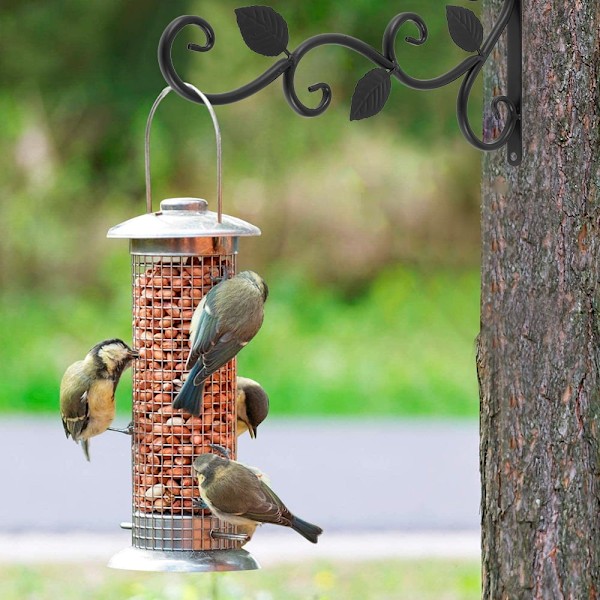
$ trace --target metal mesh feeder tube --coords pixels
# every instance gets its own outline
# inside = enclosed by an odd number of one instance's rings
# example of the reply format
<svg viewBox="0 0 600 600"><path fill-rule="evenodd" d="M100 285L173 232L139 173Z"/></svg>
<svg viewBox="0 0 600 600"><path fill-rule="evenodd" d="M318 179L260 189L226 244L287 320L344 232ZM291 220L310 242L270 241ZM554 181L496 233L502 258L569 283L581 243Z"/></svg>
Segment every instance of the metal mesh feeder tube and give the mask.
<svg viewBox="0 0 600 600"><path fill-rule="evenodd" d="M201 416L193 416L173 408L172 403L185 377L185 364L189 349L189 328L194 309L209 290L225 277L235 276L239 236L260 235L258 228L223 214L221 223L217 223L217 214L207 210L207 201L190 198L163 200L160 212L143 215L116 226L109 231L108 238L129 238L132 270L133 341L141 356L133 366L132 496L132 546L144 554L134 553L131 548L112 558L108 566L149 570L231 570L257 568L256 563L248 553L240 548L241 541L235 537L235 528L216 519L208 511L195 508L193 501L200 497L192 466L193 457L210 450L209 444L220 444L236 456L235 405L236 370L234 359L206 380Z"/></svg>
<svg viewBox="0 0 600 600"><path fill-rule="evenodd" d="M132 320L134 345L141 356L133 365L132 476L132 546L111 557L108 565L112 568L157 571L213 571L257 569L258 565L251 555L241 547L243 540L234 527L213 517L208 510L197 508L194 501L201 498L191 462L200 454L211 451L210 443L226 447L236 458L236 363L234 358L205 381L201 415L195 416L173 408L173 401L187 375L185 366L190 347L189 332L194 310L214 285L235 275L239 237L260 235L260 229L246 222L221 213L209 211L207 201L197 198L172 198L161 201L159 211L146 213L111 228L106 237L129 239L132 270Z"/></svg>

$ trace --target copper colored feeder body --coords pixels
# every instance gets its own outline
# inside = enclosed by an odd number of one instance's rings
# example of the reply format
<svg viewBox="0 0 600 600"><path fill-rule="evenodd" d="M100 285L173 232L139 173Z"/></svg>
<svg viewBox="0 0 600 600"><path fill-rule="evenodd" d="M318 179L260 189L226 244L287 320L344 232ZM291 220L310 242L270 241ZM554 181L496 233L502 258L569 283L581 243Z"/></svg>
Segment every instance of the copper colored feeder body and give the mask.
<svg viewBox="0 0 600 600"><path fill-rule="evenodd" d="M190 348L189 333L191 319L195 308L207 292L227 274L235 275L235 256L230 238L214 238L214 255L205 255L161 257L133 254L133 341L141 356L133 367L133 544L138 548L164 550L210 550L236 547L234 541L210 538L211 530L220 528L207 511L194 510L192 502L200 497L192 466L193 458L210 450L209 443L219 444L229 449L232 457L236 457L235 414L235 360L231 361L205 382L201 416L195 416L173 409L172 404L186 373L184 365Z"/></svg>

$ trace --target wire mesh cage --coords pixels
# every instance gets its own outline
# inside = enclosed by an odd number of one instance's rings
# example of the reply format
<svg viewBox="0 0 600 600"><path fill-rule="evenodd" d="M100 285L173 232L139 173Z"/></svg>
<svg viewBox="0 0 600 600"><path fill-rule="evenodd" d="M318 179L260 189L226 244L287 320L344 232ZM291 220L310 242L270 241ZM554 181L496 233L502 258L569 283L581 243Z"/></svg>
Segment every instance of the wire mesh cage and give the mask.
<svg viewBox="0 0 600 600"><path fill-rule="evenodd" d="M206 381L202 415L195 417L173 409L172 404L182 382L185 361L189 350L189 330L193 309L214 284L235 271L235 255L223 247L217 249L220 254L206 256L172 257L132 254L133 289L133 340L142 357L133 370L133 543L138 548L165 550L185 549L190 550L221 549L235 547L232 540L210 538L210 532L220 529L204 511L194 515L193 499L199 497L191 466L193 457L210 450L208 443L219 444L235 455L235 365L233 360Z"/></svg>
<svg viewBox="0 0 600 600"><path fill-rule="evenodd" d="M218 212L209 211L206 200L195 198L172 198L161 201L159 211L153 213L150 189L149 144L150 125L157 106L171 89L165 88L154 103L148 119L145 148L146 168L147 213L109 229L108 238L129 238L132 267L132 320L134 345L141 356L133 366L132 477L132 547L125 549L111 559L108 566L125 569L191 571L238 570L259 568L251 555L239 547L247 538L194 503L201 498L192 467L194 457L211 450L210 443L228 449L232 458L236 458L236 363L234 358L205 381L201 412L198 417L173 408L173 402L187 375L185 367L190 348L189 331L194 310L212 287L235 274L239 237L260 235L260 230L249 223L222 213L220 132L213 109L200 91L193 88L204 100L213 120L217 142L217 182Z"/></svg>
<svg viewBox="0 0 600 600"><path fill-rule="evenodd" d="M208 444L217 444L229 450L232 457L236 457L236 370L235 359L226 364L205 382L201 415L194 416L173 408L173 401L186 377L185 364L190 347L189 332L194 310L209 290L224 279L235 275L239 235L258 235L260 231L248 223L223 215L222 222L217 223L217 214L209 211L205 200L186 198L163 200L160 211L135 218L111 229L108 237L129 237L132 266L132 319L134 344L140 355L133 368L132 473L132 547L140 550L193 553L211 551L238 550L245 537L236 533L235 528L212 517L210 512L196 507L194 501L200 498L192 467L193 457L212 450ZM183 233L185 237L164 237ZM177 559L189 562L190 556Z"/></svg>

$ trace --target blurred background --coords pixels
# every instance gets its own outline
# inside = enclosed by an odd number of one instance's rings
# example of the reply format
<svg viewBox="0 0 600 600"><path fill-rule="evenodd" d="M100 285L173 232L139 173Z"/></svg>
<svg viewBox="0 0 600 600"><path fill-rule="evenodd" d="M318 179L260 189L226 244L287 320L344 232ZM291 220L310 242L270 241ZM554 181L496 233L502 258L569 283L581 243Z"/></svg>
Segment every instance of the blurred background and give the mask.
<svg viewBox="0 0 600 600"><path fill-rule="evenodd" d="M250 99L216 108L223 136L224 211L261 227L262 237L240 241L239 269L252 268L264 276L270 287L264 326L238 360L239 373L260 381L270 394L273 439L289 439L326 453L331 437L311 442L310 432L332 431L341 415L355 455L368 456L385 423L388 442L377 448L398 478L385 475L386 485L406 485L409 506L380 512L382 522L399 515L392 528L471 529L477 537L477 390L474 341L479 329L479 175L481 155L463 140L454 116L458 83L430 92L409 91L393 79L391 95L382 113L365 121L349 122L351 96L357 81L375 65L346 48L327 46L308 53L297 70L297 92L309 107L319 103L305 88L323 80L331 85L334 100L323 116L302 119L286 103L279 80ZM186 51L187 41L203 42L202 33L190 26L175 40L174 61L181 76L207 93L227 92L253 80L275 61L249 51L241 38L233 10L244 3L230 0L126 0L4 0L0 5L0 278L3 325L0 329L0 384L1 438L26 448L13 465L14 479L39 498L26 474L34 467L22 457L37 447L25 441L51 430L64 472L87 471L77 486L66 476L60 511L88 530L115 523L109 500L104 510L78 517L77 506L88 501L90 485L128 484L128 440L123 436L94 440L92 466L86 465L77 447L65 441L57 412L60 379L67 365L81 358L96 341L114 336L131 340L130 258L126 241L105 239L109 227L144 212L143 138L147 114L164 84L155 55L163 27L180 14L201 14L217 32L215 49L202 54ZM403 42L416 31L409 24L398 34L397 52L404 69L415 77L434 78L466 57L449 39L443 4L436 0L304 0L300 2L261 0L282 14L289 25L290 50L312 35L330 31L353 35L379 49L387 22L400 11L417 11L429 26L429 41L418 48ZM172 93L160 106L152 130L152 177L155 211L161 198L180 196L202 196L216 210L216 168L214 134L206 110ZM300 575L287 571L281 582L296 576L309 585L315 598L479 598L477 547L464 566L424 562L381 564L382 596L365 592L365 582L347 583L362 576L322 564ZM54 574L15 569L1 590L3 598L39 597ZM182 582L156 593L128 580L118 591L115 577L105 590L107 597L181 597ZM262 463L275 480L284 478L285 464L270 463L267 423L264 438L241 447L251 463L252 452L269 454ZM130 410L130 375L125 373L117 393L120 421L126 424ZM320 523L327 530L367 527L361 516L335 516ZM0 529L28 528L29 508L17 516L17 495ZM481 121L481 87L471 95L471 121L476 132ZM127 488L114 495L112 511L127 518ZM50 505L36 508L37 516L49 512L43 528L59 527L57 513ZM63 598L69 597L60 574L53 584ZM265 586L257 580L255 598L266 599ZM461 3L479 14L479 3ZM224 597L251 597L229 591ZM338 490L350 482L333 480ZM97 583L97 570L87 578Z"/></svg>
<svg viewBox="0 0 600 600"><path fill-rule="evenodd" d="M260 226L262 238L241 241L240 268L253 268L265 276L271 290L264 327L248 351L239 355L239 372L261 381L273 397L273 415L387 415L476 416L478 405L474 364L474 340L478 330L479 154L460 137L454 110L458 83L429 93L405 89L395 79L385 111L370 119L349 123L350 100L356 83L374 65L348 49L328 45L309 53L298 69L297 90L305 104L317 105L306 87L327 80L334 92L333 103L323 116L308 120L295 114L285 101L279 81L246 101L216 108L223 134L225 211ZM2 377L0 409L6 412L56 412L59 381L66 366L83 355L97 340L116 336L130 339L130 268L127 242L105 239L108 227L144 212L143 132L150 105L164 85L156 60L156 44L165 25L179 14L201 14L216 30L216 47L205 55L185 50L188 40L203 41L198 30L190 26L177 38L174 59L181 76L207 92L229 91L260 75L274 60L252 53L242 41L233 12L240 2L115 0L40 2L5 0L0 8L0 136L1 283L4 320L0 342ZM161 198L187 195L205 197L215 209L216 166L214 136L206 110L173 94L159 108L152 132L152 179L156 210ZM379 49L386 24L398 10L397 2L306 0L300 3L270 3L288 20L291 49L316 32L337 31L357 36ZM451 43L439 1L403 0L402 9L418 11L429 25L430 39L422 48L401 43L411 26L399 34L398 54L408 73L432 78L458 63L466 55ZM130 411L126 376L119 391L119 410ZM480 97L472 97L473 123L477 123Z"/></svg>

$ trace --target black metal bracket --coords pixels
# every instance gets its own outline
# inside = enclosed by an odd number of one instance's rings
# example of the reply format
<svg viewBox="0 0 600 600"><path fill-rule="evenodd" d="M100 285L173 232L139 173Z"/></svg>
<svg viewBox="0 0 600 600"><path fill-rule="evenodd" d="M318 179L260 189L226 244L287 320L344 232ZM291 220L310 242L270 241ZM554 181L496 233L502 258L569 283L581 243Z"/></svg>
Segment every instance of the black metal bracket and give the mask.
<svg viewBox="0 0 600 600"><path fill-rule="evenodd" d="M430 90L444 86L462 77L457 99L457 118L459 127L467 141L480 150L491 151L507 146L509 165L518 166L522 159L521 118L522 71L521 62L521 0L505 0L497 21L484 41L482 23L471 10L455 6L446 6L446 13L450 35L459 48L474 53L445 74L426 80L412 78L399 66L395 49L396 36L403 25L409 21L418 28L418 37L406 36L404 41L413 45L421 45L426 42L428 34L426 24L418 14L407 12L396 15L389 23L383 35L382 54L359 39L342 34L330 33L316 35L303 42L292 52L288 51L288 28L284 18L268 6L253 6L236 9L237 22L244 40L253 51L268 56L285 55L256 79L230 92L206 95L210 103L218 105L233 103L253 95L283 75L284 94L291 107L300 115L310 117L321 115L330 105L332 93L328 83L316 83L308 88L309 92L321 91L321 98L317 107L309 108L301 102L295 90L295 73L300 60L311 50L321 45L332 44L347 47L366 57L378 67L370 71L357 83L352 100L350 119L357 120L375 115L382 109L389 96L392 76L408 87L420 90ZM483 66L505 29L507 33L507 94L495 97L491 104L494 117L501 122L499 106L505 106L504 124L499 134L492 141L484 141L475 135L468 120L467 109L471 89ZM213 48L216 36L209 23L200 17L188 15L176 18L166 27L159 42L158 59L162 74L169 86L186 99L199 103L204 102L177 74L171 58L171 48L176 35L187 25L195 25L201 28L207 38L204 45L189 43L188 50L206 52Z"/></svg>

